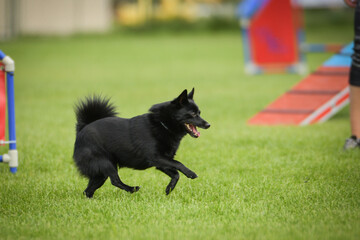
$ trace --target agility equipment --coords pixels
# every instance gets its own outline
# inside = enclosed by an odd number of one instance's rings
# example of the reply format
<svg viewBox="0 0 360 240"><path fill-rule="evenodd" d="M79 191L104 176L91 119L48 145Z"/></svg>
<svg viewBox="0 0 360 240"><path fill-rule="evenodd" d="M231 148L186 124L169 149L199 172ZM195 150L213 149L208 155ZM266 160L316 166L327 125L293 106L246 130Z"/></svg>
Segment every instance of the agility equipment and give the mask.
<svg viewBox="0 0 360 240"><path fill-rule="evenodd" d="M238 6L237 14L240 19L240 24L242 32L243 45L245 60L245 71L249 74L254 74L268 72L285 72L306 73L306 68L305 61L299 47L301 42L303 42L302 19L301 8L292 6L291 0L245 0Z"/></svg>
<svg viewBox="0 0 360 240"><path fill-rule="evenodd" d="M301 6L294 0L244 0L238 5L237 13L239 20L242 33L244 57L245 57L245 72L249 74L272 73L294 73L305 74L307 70L306 62L304 53L311 52L338 52L345 46L341 44L313 44L305 43L305 37L303 13Z"/></svg>
<svg viewBox="0 0 360 240"><path fill-rule="evenodd" d="M0 162L8 163L12 173L16 173L18 165L18 152L16 146L16 141L15 118L15 109L14 86L14 78L15 62L8 56L6 56L0 49L0 114L0 145L9 144L9 148L8 153L0 156ZM6 117L6 99L7 101L8 129L9 139L7 142L5 139ZM5 92L5 85L7 90Z"/></svg>
<svg viewBox="0 0 360 240"><path fill-rule="evenodd" d="M349 44L338 53L334 55L315 71L277 99L263 110L258 113L247 122L251 125L306 125L325 121L342 109L349 101L349 86L348 82L351 63L351 56L353 52L353 44Z"/></svg>

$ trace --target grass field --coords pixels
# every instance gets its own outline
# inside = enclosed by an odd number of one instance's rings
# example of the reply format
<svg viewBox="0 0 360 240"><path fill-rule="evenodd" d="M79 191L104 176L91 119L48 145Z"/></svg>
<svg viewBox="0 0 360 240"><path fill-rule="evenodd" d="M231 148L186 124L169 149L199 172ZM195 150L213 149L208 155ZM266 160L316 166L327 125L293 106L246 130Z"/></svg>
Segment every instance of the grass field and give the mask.
<svg viewBox="0 0 360 240"><path fill-rule="evenodd" d="M350 135L347 107L326 123L303 127L260 127L248 126L245 121L301 79L299 75L273 75L249 77L244 74L241 39L237 32L203 33L125 35L115 34L103 36L78 36L66 38L23 38L1 44L0 48L16 60L16 105L17 131L20 166L17 175L10 175L7 165L0 165L0 239L360 239L360 151L342 152L343 141ZM80 98L91 93L100 93L112 97L123 117L129 117L146 112L152 104L173 99L184 89L195 87L195 98L202 111L202 116L212 124L211 129L203 130L200 139L185 137L177 154L178 159L199 175L197 179L191 180L182 175L176 188L169 196L165 196L165 188L170 178L156 170L137 171L129 169L119 169L120 176L125 183L142 186L139 192L131 194L113 187L108 180L90 201L82 195L88 181L78 175L72 160L75 123L73 104ZM351 27L316 27L308 29L309 40L348 43L353 37ZM310 54L308 58L310 69L316 69L331 54Z"/></svg>

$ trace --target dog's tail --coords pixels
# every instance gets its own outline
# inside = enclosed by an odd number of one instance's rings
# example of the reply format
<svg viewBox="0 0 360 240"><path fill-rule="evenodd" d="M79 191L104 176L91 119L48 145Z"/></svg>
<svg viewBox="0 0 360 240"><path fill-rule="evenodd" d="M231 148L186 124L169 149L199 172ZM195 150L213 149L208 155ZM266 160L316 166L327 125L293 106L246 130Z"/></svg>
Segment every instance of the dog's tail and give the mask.
<svg viewBox="0 0 360 240"><path fill-rule="evenodd" d="M110 98L107 98L96 95L92 95L94 96L89 96L84 99L79 101L75 106L75 112L77 121L76 126L76 133L78 133L87 125L97 120L108 117L113 117L117 115L116 108L110 102Z"/></svg>

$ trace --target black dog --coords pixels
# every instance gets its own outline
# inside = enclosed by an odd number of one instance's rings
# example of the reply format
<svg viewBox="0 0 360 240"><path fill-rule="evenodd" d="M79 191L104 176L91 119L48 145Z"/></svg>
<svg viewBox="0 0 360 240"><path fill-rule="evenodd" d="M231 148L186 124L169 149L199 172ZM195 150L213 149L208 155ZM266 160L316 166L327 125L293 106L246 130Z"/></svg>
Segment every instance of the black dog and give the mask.
<svg viewBox="0 0 360 240"><path fill-rule="evenodd" d="M166 194L170 193L175 187L179 179L179 171L193 180L197 175L181 163L173 159L179 146L181 140L187 133L195 138L201 136L196 127L207 129L211 125L200 117L200 110L193 100L194 88L188 95L186 89L174 100L154 105L150 108L149 113L127 119L116 117L115 107L109 103L109 99L105 99L98 96L89 97L77 104L75 108L77 121L76 128L76 138L73 157L80 173L89 178L89 183L84 192L90 199L96 190L102 186L109 176L111 183L115 186L132 193L139 190L139 186L133 187L123 184L118 175L117 168L126 167L141 170L154 167L168 175L172 179L166 188Z"/></svg>

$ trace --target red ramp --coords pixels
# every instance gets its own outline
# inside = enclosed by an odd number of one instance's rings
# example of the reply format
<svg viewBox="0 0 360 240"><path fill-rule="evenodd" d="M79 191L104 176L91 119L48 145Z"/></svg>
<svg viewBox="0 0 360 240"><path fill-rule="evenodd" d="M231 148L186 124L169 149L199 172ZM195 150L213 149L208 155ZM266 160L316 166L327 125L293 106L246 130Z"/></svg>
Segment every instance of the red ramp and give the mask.
<svg viewBox="0 0 360 240"><path fill-rule="evenodd" d="M252 125L306 125L318 122L324 122L345 106L349 101L349 93L348 82L351 60L352 48L351 44L342 49L340 53L335 55L327 61L313 73L308 76L261 111L247 122Z"/></svg>

